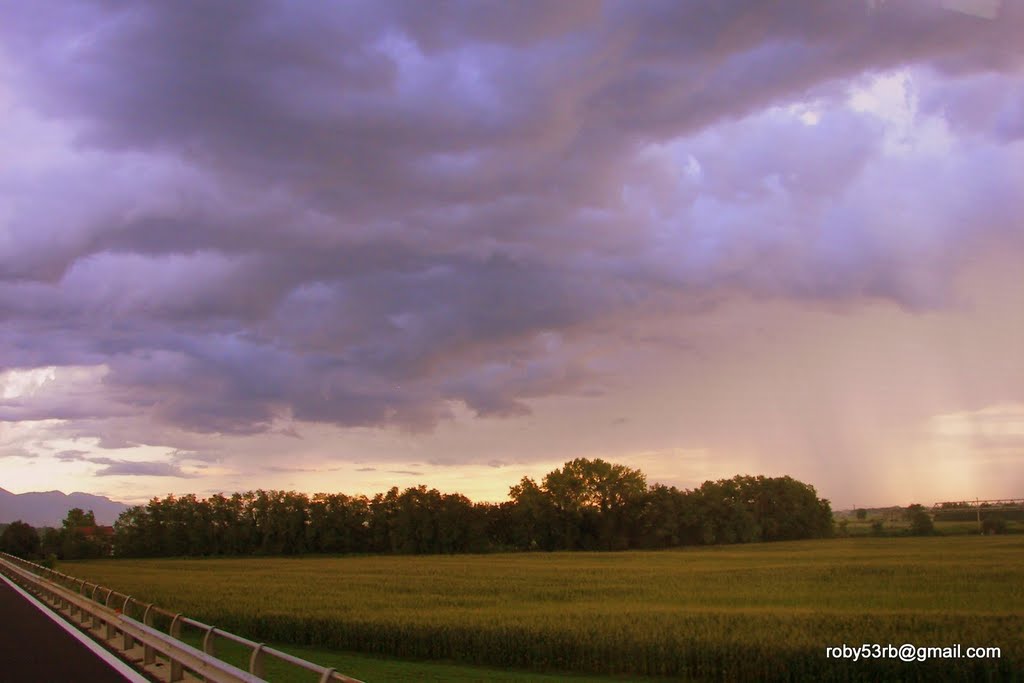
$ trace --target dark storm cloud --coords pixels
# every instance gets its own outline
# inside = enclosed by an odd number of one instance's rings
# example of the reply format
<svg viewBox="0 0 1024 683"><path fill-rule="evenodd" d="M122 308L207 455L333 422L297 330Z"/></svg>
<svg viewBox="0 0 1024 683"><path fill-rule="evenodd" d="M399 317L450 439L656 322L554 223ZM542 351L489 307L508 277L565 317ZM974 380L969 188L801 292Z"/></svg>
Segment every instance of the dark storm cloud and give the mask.
<svg viewBox="0 0 1024 683"><path fill-rule="evenodd" d="M578 340L596 331L688 310L719 289L816 299L888 298L913 306L939 305L960 246L973 238L957 225L1001 225L1021 205L1011 190L1020 159L983 150L957 160L941 179L984 199L985 209L952 193L934 201L933 184L911 197L888 197L863 177L913 186L935 174L929 164L877 164L883 132L877 123L839 108L851 77L902 65L927 65L942 79L978 80L992 94L1020 62L1021 5L1006 2L998 19L986 21L921 1L898 3L536 3L97 3L0 4L0 77L15 97L8 134L23 152L0 177L5 239L0 245L0 367L105 366L99 401L33 396L0 402L3 419L111 420L119 426L101 432L104 447L145 442L116 419L135 414L198 432L244 434L268 430L278 418L353 426L432 427L461 401L479 416L527 414L531 397L601 391L601 372L578 354ZM999 111L987 119L969 107L969 89L935 86L922 101L922 111L946 111L952 127L994 128L1000 141L1019 135L1017 95L991 95ZM837 110L815 127L761 111L799 99L816 99ZM873 228L890 200L924 217L909 231L893 217ZM700 167L700 188L670 172L690 159Z"/></svg>

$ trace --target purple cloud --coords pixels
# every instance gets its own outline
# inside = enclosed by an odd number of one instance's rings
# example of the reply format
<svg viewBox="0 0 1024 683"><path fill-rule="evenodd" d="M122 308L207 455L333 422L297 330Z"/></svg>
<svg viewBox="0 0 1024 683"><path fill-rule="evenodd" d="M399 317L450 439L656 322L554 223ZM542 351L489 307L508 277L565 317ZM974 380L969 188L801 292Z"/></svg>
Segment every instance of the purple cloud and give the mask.
<svg viewBox="0 0 1024 683"><path fill-rule="evenodd" d="M90 458L93 463L105 465L95 473L95 476L148 476L159 477L192 478L197 475L185 473L176 465L158 462L137 462L104 458Z"/></svg>
<svg viewBox="0 0 1024 683"><path fill-rule="evenodd" d="M417 3L295 6L287 3L141 4L65 3L37 11L5 6L0 35L12 125L2 142L21 152L0 174L0 217L9 236L0 247L0 367L74 366L106 368L74 393L58 390L0 399L0 420L61 419L76 433L98 435L104 448L147 442L158 425L206 434L251 434L271 430L278 420L420 430L432 428L461 403L479 416L522 416L542 396L600 394L610 369L584 350L634 336L647 320L686 315L733 294L794 299L824 305L886 299L916 311L942 307L959 267L980 244L995 240L1020 249L1022 152L1008 143L1021 137L1021 5L1008 2L991 22L923 0L879 5L782 3L766 8L728 1L708 10L695 4L577 3L457 3L427 10ZM949 150L930 152L938 137L909 142L883 114L848 107L850 92L892 68L911 72L919 89L909 115L947 127ZM100 472L183 476L176 465L112 461Z"/></svg>
<svg viewBox="0 0 1024 683"><path fill-rule="evenodd" d="M88 452L77 450L65 450L59 452L54 455L55 459L65 462L88 461Z"/></svg>
<svg viewBox="0 0 1024 683"><path fill-rule="evenodd" d="M18 446L5 446L0 449L0 459L11 458L34 459L39 456L25 448Z"/></svg>

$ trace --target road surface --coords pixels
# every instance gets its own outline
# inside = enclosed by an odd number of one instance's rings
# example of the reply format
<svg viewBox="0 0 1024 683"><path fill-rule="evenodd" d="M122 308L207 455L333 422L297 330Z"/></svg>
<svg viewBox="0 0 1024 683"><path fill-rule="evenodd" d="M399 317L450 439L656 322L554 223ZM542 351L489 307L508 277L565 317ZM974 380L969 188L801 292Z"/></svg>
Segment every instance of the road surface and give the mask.
<svg viewBox="0 0 1024 683"><path fill-rule="evenodd" d="M0 580L0 680L9 683L122 683L132 679L124 677L95 653L56 623L5 581Z"/></svg>

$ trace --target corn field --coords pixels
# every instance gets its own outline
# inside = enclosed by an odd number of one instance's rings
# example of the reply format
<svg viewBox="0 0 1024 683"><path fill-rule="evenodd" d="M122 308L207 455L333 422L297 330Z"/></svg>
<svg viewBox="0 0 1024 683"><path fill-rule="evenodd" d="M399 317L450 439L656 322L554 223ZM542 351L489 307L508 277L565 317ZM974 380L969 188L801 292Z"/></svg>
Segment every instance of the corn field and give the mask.
<svg viewBox="0 0 1024 683"><path fill-rule="evenodd" d="M652 552L598 553L528 553L499 555L111 560L65 563L62 570L252 638L413 659L433 659L537 671L666 676L701 679L830 680L1013 678L1024 666L1024 537L961 537L824 540ZM1001 659L905 662L886 660L847 662L825 658L825 647L871 643L926 646L1001 646Z"/></svg>

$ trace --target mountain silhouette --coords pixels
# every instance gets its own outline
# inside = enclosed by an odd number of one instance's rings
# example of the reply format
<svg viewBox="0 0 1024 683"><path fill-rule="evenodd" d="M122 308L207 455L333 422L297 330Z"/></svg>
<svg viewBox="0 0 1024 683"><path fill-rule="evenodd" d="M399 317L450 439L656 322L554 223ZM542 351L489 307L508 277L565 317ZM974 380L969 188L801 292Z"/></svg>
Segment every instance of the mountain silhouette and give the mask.
<svg viewBox="0 0 1024 683"><path fill-rule="evenodd" d="M98 523L102 525L111 525L124 510L130 506L102 496L79 492L67 494L60 491L34 492L15 494L0 488L0 523L10 523L18 519L36 527L50 526L58 528L70 509L78 507L86 511L92 510Z"/></svg>

